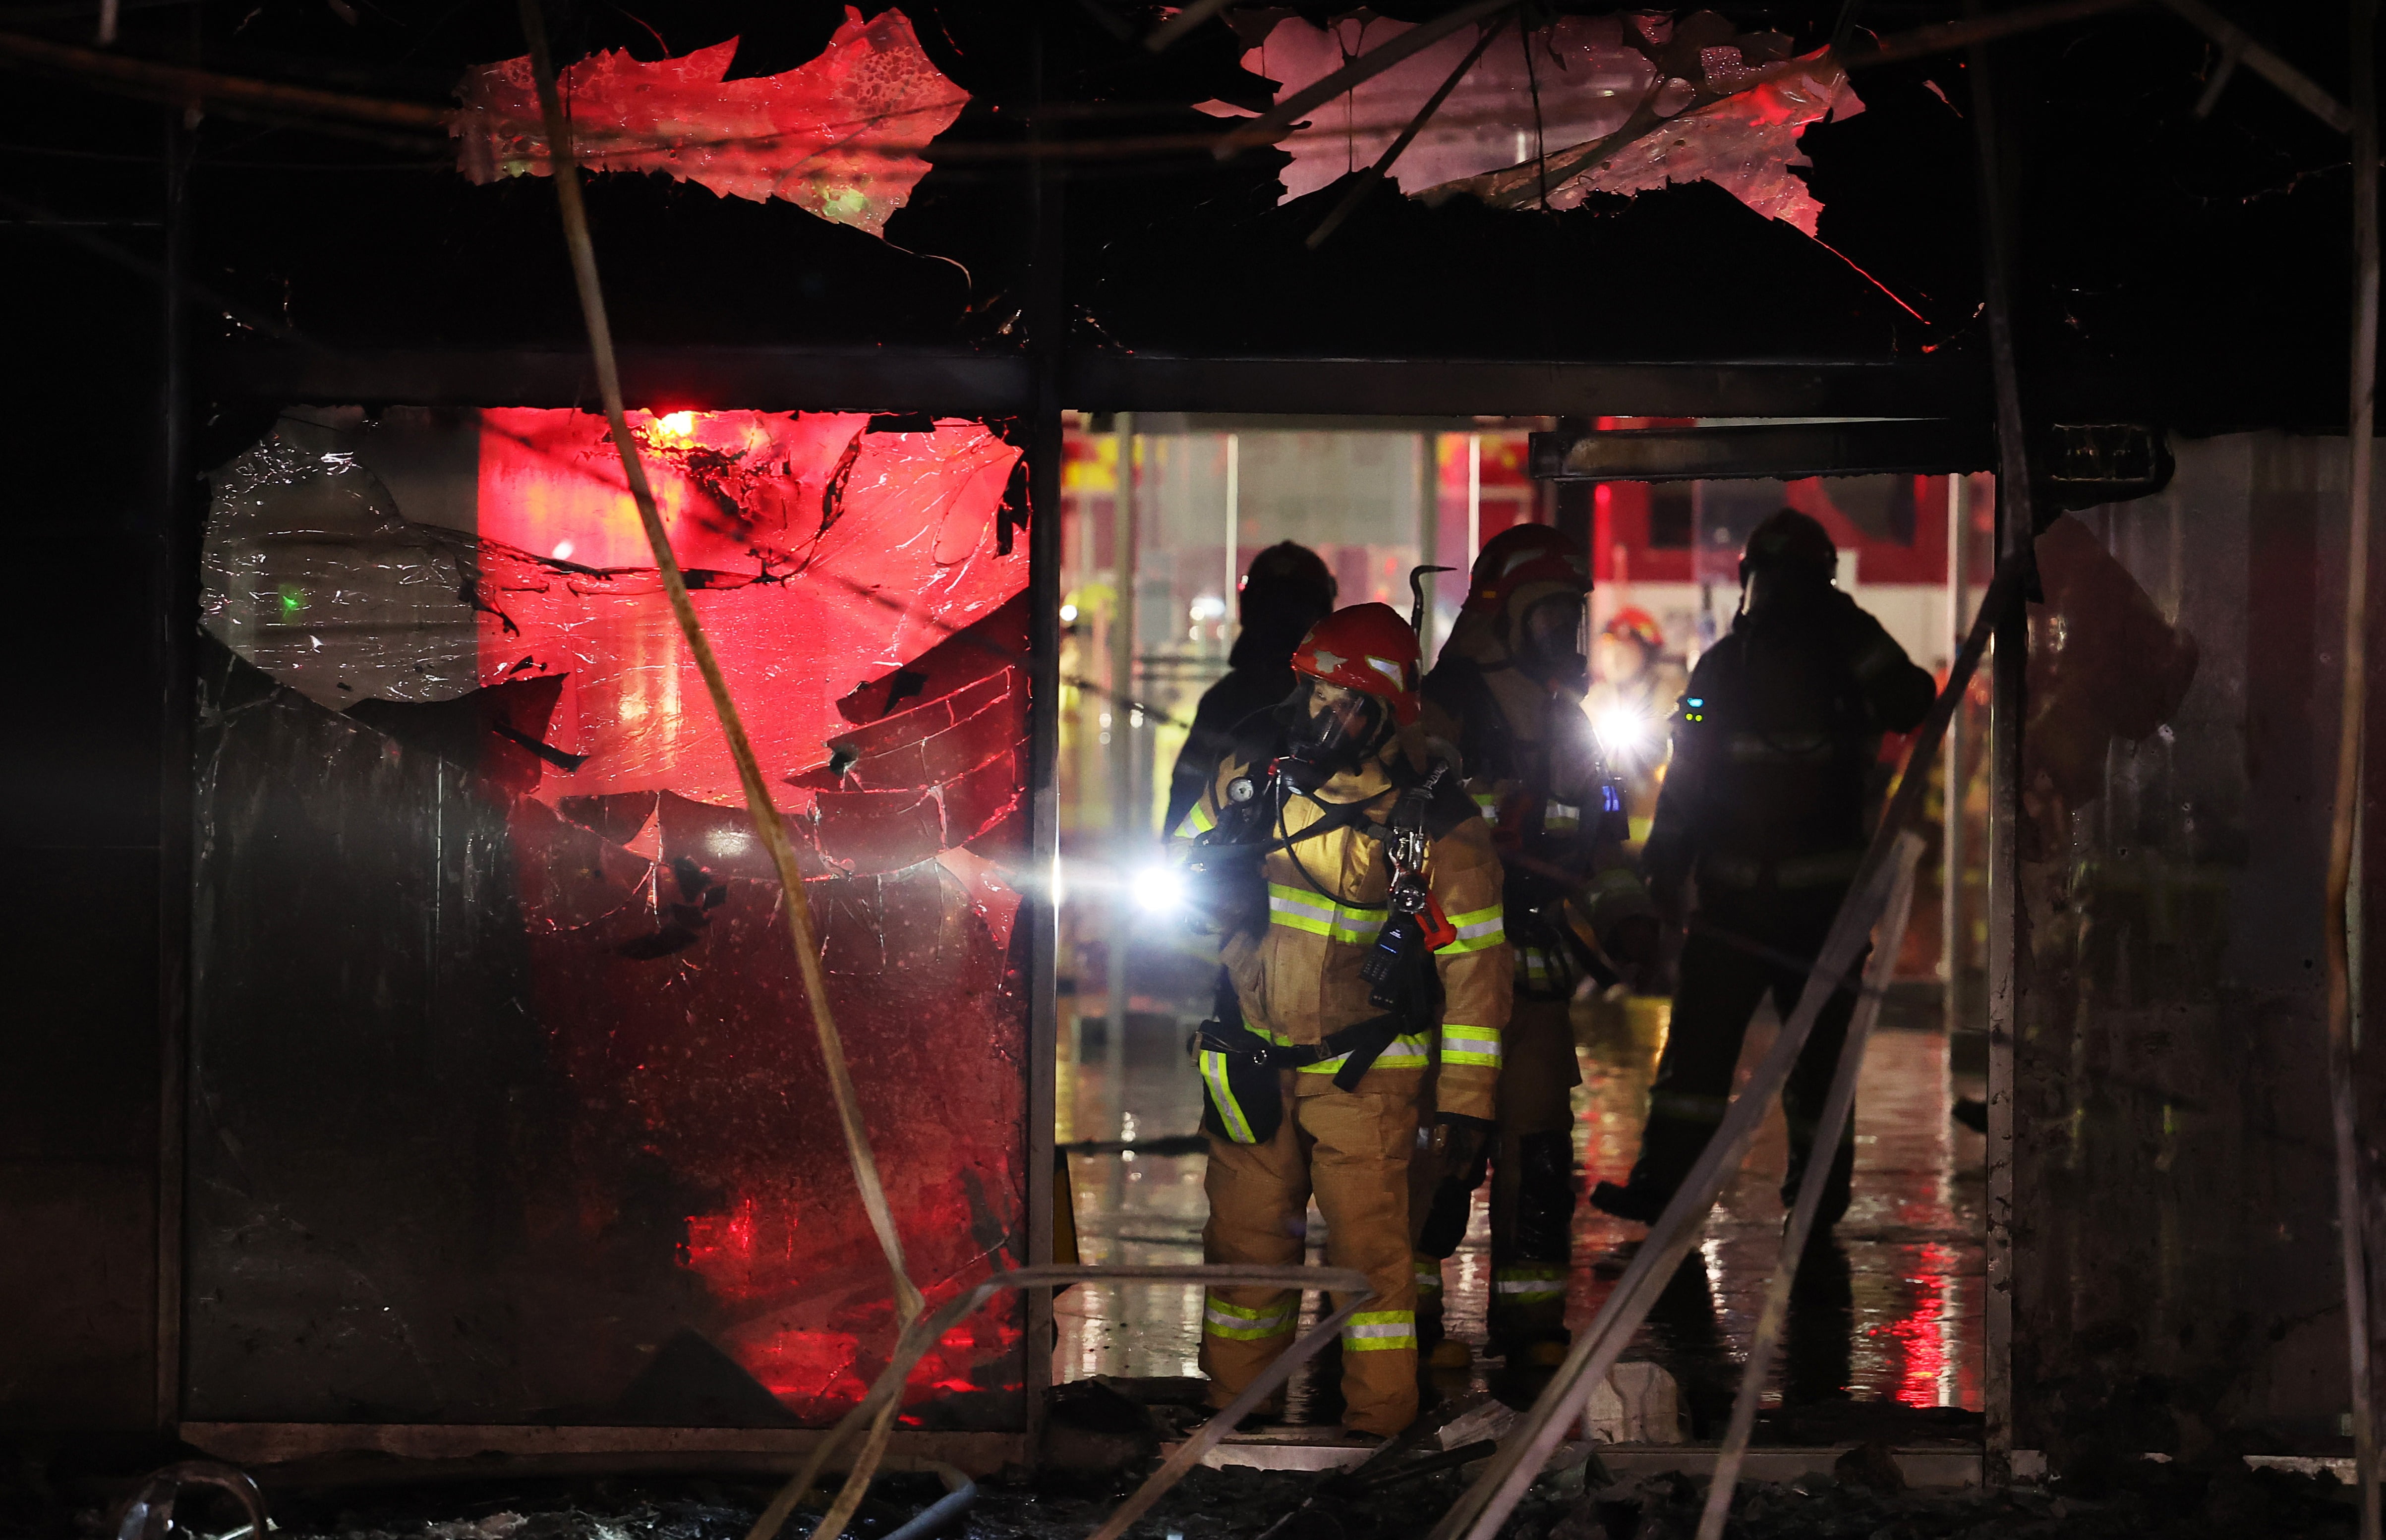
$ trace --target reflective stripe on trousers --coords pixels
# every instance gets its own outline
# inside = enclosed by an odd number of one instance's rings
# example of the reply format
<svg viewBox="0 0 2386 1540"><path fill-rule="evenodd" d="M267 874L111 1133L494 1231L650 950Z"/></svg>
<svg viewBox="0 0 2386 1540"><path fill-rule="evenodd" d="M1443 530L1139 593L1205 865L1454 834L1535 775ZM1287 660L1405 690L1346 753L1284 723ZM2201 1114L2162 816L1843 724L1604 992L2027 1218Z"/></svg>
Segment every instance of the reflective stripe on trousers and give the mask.
<svg viewBox="0 0 2386 1540"><path fill-rule="evenodd" d="M1287 1292L1277 1304L1253 1308L1230 1304L1211 1292L1205 1299L1203 1333L1237 1341L1256 1340L1291 1334L1297 1323L1299 1295Z"/></svg>
<svg viewBox="0 0 2386 1540"><path fill-rule="evenodd" d="M1360 1311L1342 1328L1345 1352L1406 1349L1417 1348L1414 1310Z"/></svg>

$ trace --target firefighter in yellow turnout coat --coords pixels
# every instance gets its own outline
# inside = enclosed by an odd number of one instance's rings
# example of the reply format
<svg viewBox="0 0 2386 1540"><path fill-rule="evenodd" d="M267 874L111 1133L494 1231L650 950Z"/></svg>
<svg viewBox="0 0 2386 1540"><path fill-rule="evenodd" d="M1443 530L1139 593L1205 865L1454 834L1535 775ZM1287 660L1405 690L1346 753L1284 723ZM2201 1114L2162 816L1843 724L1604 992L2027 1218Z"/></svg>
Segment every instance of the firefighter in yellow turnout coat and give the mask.
<svg viewBox="0 0 2386 1540"><path fill-rule="evenodd" d="M1313 1194L1327 1226L1327 1263L1365 1272L1374 1287L1344 1331L1342 1390L1347 1428L1388 1437L1417 1413L1415 1300L1411 1258L1410 1171L1430 1075L1440 1121L1490 1127L1513 970L1502 926L1501 872L1486 826L1450 764L1418 733L1418 654L1413 632L1387 606L1369 604L1337 611L1310 631L1292 660L1300 686L1276 715L1277 742L1238 745L1175 835L1219 930L1230 994L1201 1034L1210 1147L1205 1258L1213 1263L1298 1265L1304 1256L1305 1210ZM1212 1406L1225 1406L1291 1343L1300 1302L1297 1291L1217 1287L1207 1294L1201 1356Z"/></svg>

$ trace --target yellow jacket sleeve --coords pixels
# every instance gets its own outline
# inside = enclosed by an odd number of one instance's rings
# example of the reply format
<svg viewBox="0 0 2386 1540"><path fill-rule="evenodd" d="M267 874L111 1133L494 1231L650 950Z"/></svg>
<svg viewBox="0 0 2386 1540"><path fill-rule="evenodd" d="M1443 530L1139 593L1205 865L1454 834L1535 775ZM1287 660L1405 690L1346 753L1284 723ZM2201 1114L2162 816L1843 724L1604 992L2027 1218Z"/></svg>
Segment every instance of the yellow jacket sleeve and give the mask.
<svg viewBox="0 0 2386 1540"><path fill-rule="evenodd" d="M1444 994L1436 1101L1440 1111L1489 1121L1496 1116L1496 1089L1501 1058L1501 1033L1509 1019L1513 983L1513 959L1504 933L1501 867L1491 844L1489 825L1472 816L1432 844L1429 864L1430 887L1446 918L1456 927L1457 936L1438 950L1436 959Z"/></svg>

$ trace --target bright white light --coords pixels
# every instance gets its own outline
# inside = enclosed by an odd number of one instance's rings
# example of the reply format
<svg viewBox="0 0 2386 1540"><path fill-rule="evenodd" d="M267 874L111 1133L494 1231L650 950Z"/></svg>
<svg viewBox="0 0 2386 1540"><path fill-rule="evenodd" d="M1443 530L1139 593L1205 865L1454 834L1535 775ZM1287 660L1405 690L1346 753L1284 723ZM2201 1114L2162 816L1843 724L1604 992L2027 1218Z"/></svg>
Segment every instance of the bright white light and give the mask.
<svg viewBox="0 0 2386 1540"><path fill-rule="evenodd" d="M1627 756L1636 754L1647 745L1651 735L1649 720L1642 713L1619 706L1602 713L1594 722L1594 732L1603 750L1612 756Z"/></svg>
<svg viewBox="0 0 2386 1540"><path fill-rule="evenodd" d="M1189 608L1189 619L1196 622L1212 621L1224 619L1227 611L1224 598L1213 594L1205 593L1196 596L1191 602Z"/></svg>
<svg viewBox="0 0 2386 1540"><path fill-rule="evenodd" d="M551 553L553 558L559 560L568 560L573 555L574 547L572 541L565 540L558 543L554 547Z"/></svg>
<svg viewBox="0 0 2386 1540"><path fill-rule="evenodd" d="M1078 608L1073 604L1064 604L1060 610L1060 618L1064 624L1074 624L1078 617Z"/></svg>
<svg viewBox="0 0 2386 1540"><path fill-rule="evenodd" d="M1177 869L1167 866L1152 866L1135 873L1130 884L1132 895L1137 906L1147 912L1157 915L1175 912L1184 905L1186 886L1183 875Z"/></svg>

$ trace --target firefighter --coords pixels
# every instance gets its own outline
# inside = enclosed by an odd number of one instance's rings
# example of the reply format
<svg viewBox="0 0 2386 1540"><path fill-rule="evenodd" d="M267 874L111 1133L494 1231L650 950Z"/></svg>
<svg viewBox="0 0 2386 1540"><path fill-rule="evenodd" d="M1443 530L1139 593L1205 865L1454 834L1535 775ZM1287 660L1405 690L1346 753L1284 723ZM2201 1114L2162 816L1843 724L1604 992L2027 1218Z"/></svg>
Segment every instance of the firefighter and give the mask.
<svg viewBox="0 0 2386 1540"><path fill-rule="evenodd" d="M1229 656L1229 672L1202 694L1186 741L1174 763L1163 830L1174 830L1210 783L1237 732L1254 715L1268 712L1283 702L1295 686L1289 657L1304 634L1333 609L1338 585L1322 559L1308 548L1287 540L1261 551L1251 560L1237 596L1238 634Z"/></svg>
<svg viewBox="0 0 2386 1540"><path fill-rule="evenodd" d="M1438 1122L1480 1132L1493 1120L1513 965L1503 933L1500 860L1455 767L1417 731L1419 659L1414 632L1389 607L1370 603L1336 611L1309 632L1291 659L1300 685L1261 737L1282 752L1237 743L1175 833L1193 887L1219 931L1229 987L1199 1039L1209 1137L1207 1261L1297 1265L1304 1255L1304 1214L1312 1194L1328 1225L1327 1262L1366 1272L1374 1287L1343 1332L1341 1388L1348 1429L1379 1437L1400 1433L1417 1413L1415 1294L1411 1271L1409 1177L1428 1073L1438 1056ZM1215 1287L1207 1293L1201 1356L1212 1406L1225 1406L1290 1344L1300 1300L1298 1291Z"/></svg>
<svg viewBox="0 0 2386 1540"><path fill-rule="evenodd" d="M1764 519L1749 538L1739 568L1744 600L1729 632L1700 657L1673 720L1673 755L1641 868L1667 922L1677 923L1693 877L1697 906L1680 958L1669 1033L1654 1079L1639 1156L1626 1184L1599 1183L1591 1201L1609 1213L1647 1223L1658 1217L1724 1115L1747 1022L1768 991L1784 1020L1790 1015L1866 848L1873 812L1867 787L1884 733L1918 727L1934 701L1935 684L1871 616L1833 585L1838 552L1819 522L1787 507ZM1782 1197L1794 1200L1856 999L1842 988L1825 1006L1783 1093L1791 1151ZM1834 1153L1820 1222L1836 1223L1850 1203L1853 1125Z"/></svg>
<svg viewBox="0 0 2386 1540"><path fill-rule="evenodd" d="M1680 664L1665 657L1663 632L1652 617L1639 607L1626 607L1614 615L1592 644L1593 682L1586 704L1604 761L1624 786L1632 841L1645 838L1651 821L1665 749L1665 722L1686 682Z"/></svg>
<svg viewBox="0 0 2386 1540"><path fill-rule="evenodd" d="M1514 1003L1504 1046L1496 1139L1417 1174L1421 1220L1416 1267L1423 1333L1438 1367L1459 1368L1468 1359L1464 1345L1439 1340L1441 1264L1463 1236L1473 1190L1491 1175L1492 1290L1487 1311L1492 1347L1514 1368L1553 1365L1566 1344L1563 1315L1576 1194L1571 1089L1580 1083L1569 1005L1587 966L1607 968L1619 953L1637 960L1651 953L1657 935L1653 911L1620 849L1626 828L1619 787L1603 768L1583 705L1588 683L1582 637L1589 575L1581 546L1554 528L1514 527L1488 542L1476 562L1459 623L1423 687L1426 728L1457 745L1472 796L1482 808L1505 867L1503 903L1515 961Z"/></svg>

